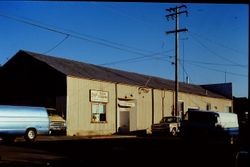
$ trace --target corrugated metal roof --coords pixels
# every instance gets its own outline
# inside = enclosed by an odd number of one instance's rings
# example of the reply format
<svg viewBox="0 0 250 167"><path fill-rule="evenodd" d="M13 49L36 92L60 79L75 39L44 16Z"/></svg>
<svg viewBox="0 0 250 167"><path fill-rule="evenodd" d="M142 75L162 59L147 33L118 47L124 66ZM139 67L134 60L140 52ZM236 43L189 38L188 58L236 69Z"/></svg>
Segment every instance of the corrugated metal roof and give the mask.
<svg viewBox="0 0 250 167"><path fill-rule="evenodd" d="M72 76L82 78L98 80L116 83L121 83L131 85L135 85L143 87L158 89L173 90L174 92L175 86L175 82L171 80L165 79L159 77L151 76L130 72L109 68L91 64L55 57L49 56L28 51L20 50L17 55L23 54L21 55L28 55L46 64L60 72L68 76ZM221 98L227 98L223 96L211 91L205 89L198 85L179 83L179 91L182 92L200 95L205 96Z"/></svg>

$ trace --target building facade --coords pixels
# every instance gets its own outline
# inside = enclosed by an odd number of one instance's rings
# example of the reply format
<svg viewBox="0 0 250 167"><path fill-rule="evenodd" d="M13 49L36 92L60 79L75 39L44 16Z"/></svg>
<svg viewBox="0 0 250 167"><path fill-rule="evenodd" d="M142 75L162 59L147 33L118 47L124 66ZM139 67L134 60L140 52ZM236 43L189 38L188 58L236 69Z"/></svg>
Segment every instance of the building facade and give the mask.
<svg viewBox="0 0 250 167"><path fill-rule="evenodd" d="M6 104L44 106L50 108L56 108L67 121L67 135L71 136L100 135L106 135L121 132L126 133L141 130L146 130L150 128L151 124L158 122L163 116L178 115L182 115L190 108L198 108L204 110L212 110L225 112L232 111L232 97L228 95L232 92L231 84L226 84L225 93L213 90L206 84L206 88L199 85L180 83L179 104L179 112L174 114L174 81L168 80L161 78L123 71L70 60L48 56L26 51L20 51L1 68L0 77L2 85L0 104ZM225 84L216 84L216 88L221 85L225 88Z"/></svg>

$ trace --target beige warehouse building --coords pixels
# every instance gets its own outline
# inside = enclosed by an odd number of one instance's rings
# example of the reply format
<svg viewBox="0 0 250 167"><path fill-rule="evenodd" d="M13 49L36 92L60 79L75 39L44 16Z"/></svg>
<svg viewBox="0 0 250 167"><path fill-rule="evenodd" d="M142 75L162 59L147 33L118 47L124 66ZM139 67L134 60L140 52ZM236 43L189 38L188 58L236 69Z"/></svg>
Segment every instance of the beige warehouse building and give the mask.
<svg viewBox="0 0 250 167"><path fill-rule="evenodd" d="M20 51L1 67L0 75L2 84L1 88L0 103L5 104L44 106L50 108L55 108L67 120L67 135L73 136L96 135L102 135L113 134L119 132L130 132L149 129L152 123L156 123L164 116L169 116L174 114L174 81L152 76L145 75L113 69L85 63L43 55L36 53L25 51ZM232 83L208 85L197 85L180 83L179 106L180 111L176 115L182 115L190 108L197 108L207 110L212 110L225 112L228 111L232 112Z"/></svg>

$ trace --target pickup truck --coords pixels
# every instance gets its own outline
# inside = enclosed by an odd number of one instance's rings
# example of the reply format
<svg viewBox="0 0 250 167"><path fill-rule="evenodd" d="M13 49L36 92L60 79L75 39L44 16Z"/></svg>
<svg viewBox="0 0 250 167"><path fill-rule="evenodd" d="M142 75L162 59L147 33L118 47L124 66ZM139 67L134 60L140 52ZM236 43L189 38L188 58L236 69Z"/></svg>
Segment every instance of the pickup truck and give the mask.
<svg viewBox="0 0 250 167"><path fill-rule="evenodd" d="M168 135L177 136L179 132L180 122L180 117L174 116L166 116L164 117L163 117L159 123L153 124L151 126L151 131L153 135L159 134L163 134Z"/></svg>
<svg viewBox="0 0 250 167"><path fill-rule="evenodd" d="M66 134L66 120L55 110L57 109L51 108L47 108L48 113L49 117L49 133L50 135L61 134Z"/></svg>

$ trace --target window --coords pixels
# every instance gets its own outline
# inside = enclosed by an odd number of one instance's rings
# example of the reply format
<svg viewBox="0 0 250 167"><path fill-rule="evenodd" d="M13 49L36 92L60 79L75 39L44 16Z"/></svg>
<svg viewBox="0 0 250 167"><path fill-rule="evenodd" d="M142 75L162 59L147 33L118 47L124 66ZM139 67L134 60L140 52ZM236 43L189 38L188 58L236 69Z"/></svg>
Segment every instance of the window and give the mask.
<svg viewBox="0 0 250 167"><path fill-rule="evenodd" d="M182 101L178 101L178 111L177 116L180 116L182 119L184 115L184 102Z"/></svg>
<svg viewBox="0 0 250 167"><path fill-rule="evenodd" d="M211 109L211 104L209 103L207 103L206 110L210 111Z"/></svg>
<svg viewBox="0 0 250 167"><path fill-rule="evenodd" d="M202 112L196 111L193 112L192 111L190 115L189 113L189 119L188 117L189 121L191 121L199 124L214 125L217 121L218 114L215 114L210 112L206 112L200 111Z"/></svg>
<svg viewBox="0 0 250 167"><path fill-rule="evenodd" d="M231 106L227 106L225 110L227 111L225 112L230 112L231 113L232 111L232 107Z"/></svg>
<svg viewBox="0 0 250 167"><path fill-rule="evenodd" d="M92 103L91 123L92 122L106 122L106 104L104 103Z"/></svg>

